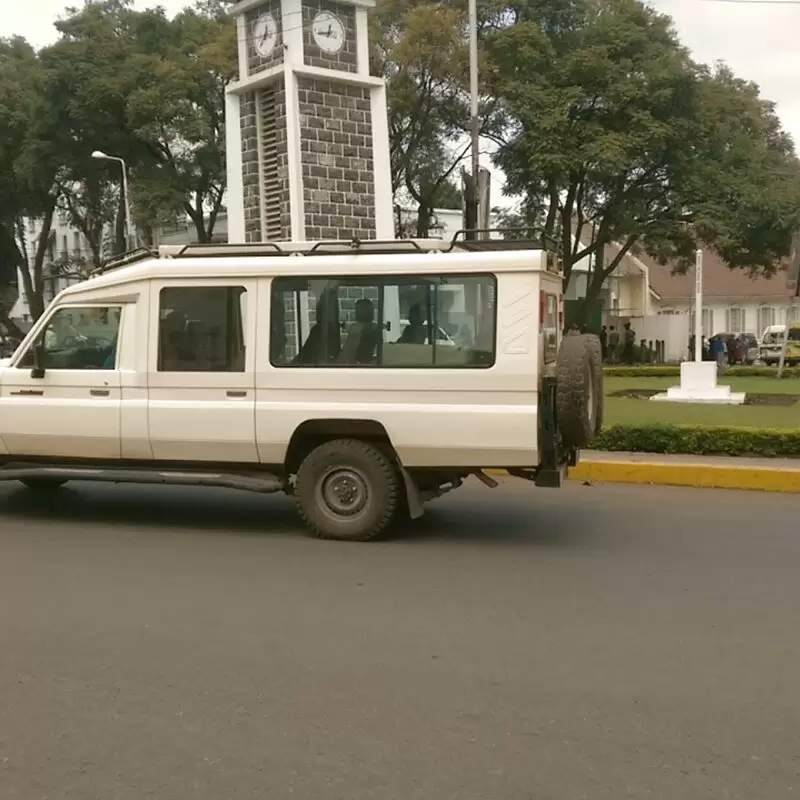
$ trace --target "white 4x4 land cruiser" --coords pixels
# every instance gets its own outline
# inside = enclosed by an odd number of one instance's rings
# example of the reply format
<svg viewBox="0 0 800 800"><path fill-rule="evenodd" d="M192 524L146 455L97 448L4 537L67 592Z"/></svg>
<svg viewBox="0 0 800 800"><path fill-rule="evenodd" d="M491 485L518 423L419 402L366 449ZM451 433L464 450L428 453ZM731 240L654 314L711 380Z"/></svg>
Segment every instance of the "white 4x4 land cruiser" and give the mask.
<svg viewBox="0 0 800 800"><path fill-rule="evenodd" d="M544 486L559 486L580 447L588 445L601 424L602 376L597 337L570 334L562 342L562 277L557 261L539 245L491 240L406 241L194 246L131 254L99 275L61 292L10 359L0 366L0 479L16 479L33 489L50 490L72 480L225 486L265 493L283 491L295 496L300 515L318 536L368 541L382 533L396 516L420 517L424 502L457 487L470 475L496 486L482 470L496 467ZM443 346L439 330L453 339Z"/></svg>

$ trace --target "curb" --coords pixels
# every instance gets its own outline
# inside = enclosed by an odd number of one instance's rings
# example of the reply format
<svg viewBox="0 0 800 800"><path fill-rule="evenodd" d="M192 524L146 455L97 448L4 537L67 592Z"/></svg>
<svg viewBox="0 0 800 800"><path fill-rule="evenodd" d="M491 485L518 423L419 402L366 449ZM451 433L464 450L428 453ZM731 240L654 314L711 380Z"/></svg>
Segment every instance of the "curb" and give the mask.
<svg viewBox="0 0 800 800"><path fill-rule="evenodd" d="M614 461L595 461L585 460L569 470L569 480L648 485L663 485L702 488L731 489L786 493L800 493L800 469L722 465L714 464ZM508 475L504 470L485 470L489 475Z"/></svg>

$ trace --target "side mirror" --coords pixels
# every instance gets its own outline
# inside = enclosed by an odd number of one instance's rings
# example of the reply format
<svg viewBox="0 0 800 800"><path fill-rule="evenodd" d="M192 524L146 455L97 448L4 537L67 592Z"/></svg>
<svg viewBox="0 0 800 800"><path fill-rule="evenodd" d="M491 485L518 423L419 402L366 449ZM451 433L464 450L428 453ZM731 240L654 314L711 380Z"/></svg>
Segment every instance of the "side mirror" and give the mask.
<svg viewBox="0 0 800 800"><path fill-rule="evenodd" d="M33 347L33 367L31 371L31 378L36 379L43 379L45 374L44 361L45 348L42 344L38 344Z"/></svg>

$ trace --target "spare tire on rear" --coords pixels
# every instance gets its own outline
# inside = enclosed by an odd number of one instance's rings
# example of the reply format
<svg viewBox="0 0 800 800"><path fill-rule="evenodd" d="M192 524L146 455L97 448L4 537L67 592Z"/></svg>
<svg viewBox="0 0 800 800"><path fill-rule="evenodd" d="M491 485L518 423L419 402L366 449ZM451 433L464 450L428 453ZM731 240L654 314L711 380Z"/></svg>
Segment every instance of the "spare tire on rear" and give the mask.
<svg viewBox="0 0 800 800"><path fill-rule="evenodd" d="M573 335L564 336L557 358L556 406L557 424L564 444L571 448L587 447L593 440L599 429L602 420L603 392L602 362L599 345L594 335Z"/></svg>

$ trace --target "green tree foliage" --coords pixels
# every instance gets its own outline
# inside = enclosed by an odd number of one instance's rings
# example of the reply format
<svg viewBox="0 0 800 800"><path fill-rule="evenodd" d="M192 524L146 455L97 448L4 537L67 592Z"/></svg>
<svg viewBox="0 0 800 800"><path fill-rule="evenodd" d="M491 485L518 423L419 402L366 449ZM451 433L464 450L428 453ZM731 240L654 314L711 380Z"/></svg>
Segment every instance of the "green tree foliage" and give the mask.
<svg viewBox="0 0 800 800"><path fill-rule="evenodd" d="M415 229L402 233L426 238L436 226L434 209L438 207L461 207L461 195L455 184L458 179L458 169L469 149L463 138L468 126L468 51L466 33L466 9L443 3L419 2L415 0L380 0L372 18L372 72L387 79L391 170L393 190L397 199L418 207Z"/></svg>
<svg viewBox="0 0 800 800"><path fill-rule="evenodd" d="M156 225L189 214L201 242L210 241L222 206L225 186L224 88L237 72L236 32L221 0L202 0L170 20L161 8L137 12L130 0L107 0L76 10L57 24L59 41L37 53L22 40L0 40L0 322L8 322L8 299L19 268L33 318L43 312L47 276L99 266L108 254L107 233L116 221L113 252L125 249L120 167L118 163L93 159L92 152L100 149L127 161L135 219L145 236ZM87 259L59 258L55 264L47 263L51 228L55 213L63 214L86 237L90 252ZM22 220L37 219L42 233L32 247Z"/></svg>
<svg viewBox="0 0 800 800"><path fill-rule="evenodd" d="M587 295L597 297L603 282L629 250L642 248L663 261L672 259L687 265L700 242L714 248L732 265L770 271L788 253L792 228L797 225L798 169L791 145L770 105L761 100L754 86L736 80L725 68L709 69L694 64L677 39L669 19L635 0L524 0L513 8L500 8L486 40L489 84L501 101L509 121L495 160L507 175L507 191L523 196L523 217L541 221L548 234L559 236L568 281L573 264L591 254L595 265Z"/></svg>
<svg viewBox="0 0 800 800"><path fill-rule="evenodd" d="M41 314L48 237L58 200L56 185L60 159L53 142L58 121L44 99L47 76L36 54L28 44L19 38L0 41L0 324L18 335L19 331L8 316L16 294L12 289L16 284L18 271L22 278L24 290L31 300L32 314ZM43 233L33 253L29 253L26 218L39 217Z"/></svg>

